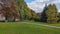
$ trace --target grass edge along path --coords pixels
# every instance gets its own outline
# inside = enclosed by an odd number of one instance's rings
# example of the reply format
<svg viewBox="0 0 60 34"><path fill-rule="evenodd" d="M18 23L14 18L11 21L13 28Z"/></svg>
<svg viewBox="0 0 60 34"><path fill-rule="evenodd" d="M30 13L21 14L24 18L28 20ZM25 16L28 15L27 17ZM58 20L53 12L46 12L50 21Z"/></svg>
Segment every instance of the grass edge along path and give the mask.
<svg viewBox="0 0 60 34"><path fill-rule="evenodd" d="M22 22L21 23L31 24L36 25L38 25L47 27L54 28L59 28L60 30L60 27L59 26L55 26L44 24L34 23Z"/></svg>

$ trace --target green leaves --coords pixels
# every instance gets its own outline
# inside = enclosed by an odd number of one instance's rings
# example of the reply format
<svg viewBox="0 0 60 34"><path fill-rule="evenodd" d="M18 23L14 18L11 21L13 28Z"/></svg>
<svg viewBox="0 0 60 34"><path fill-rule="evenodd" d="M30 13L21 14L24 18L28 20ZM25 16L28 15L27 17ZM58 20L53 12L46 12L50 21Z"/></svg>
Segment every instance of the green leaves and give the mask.
<svg viewBox="0 0 60 34"><path fill-rule="evenodd" d="M17 3L20 15L20 19L23 20L27 19L31 19L32 17L31 9L29 8L28 7L25 1L24 3L24 0L16 0L16 4Z"/></svg>
<svg viewBox="0 0 60 34"><path fill-rule="evenodd" d="M46 12L47 18L48 16L47 22L50 23L57 23L58 20L57 15L58 17L57 9L55 4L51 5L51 3L48 7L48 10Z"/></svg>

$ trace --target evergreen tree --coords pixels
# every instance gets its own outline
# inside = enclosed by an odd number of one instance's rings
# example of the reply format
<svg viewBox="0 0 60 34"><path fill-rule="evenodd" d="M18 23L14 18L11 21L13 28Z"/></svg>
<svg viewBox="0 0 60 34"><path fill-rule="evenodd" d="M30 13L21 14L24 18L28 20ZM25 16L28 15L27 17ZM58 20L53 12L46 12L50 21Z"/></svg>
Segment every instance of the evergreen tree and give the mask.
<svg viewBox="0 0 60 34"><path fill-rule="evenodd" d="M41 12L41 16L40 21L43 22L47 22L47 17L46 12L48 8L46 3L45 6L42 13Z"/></svg>

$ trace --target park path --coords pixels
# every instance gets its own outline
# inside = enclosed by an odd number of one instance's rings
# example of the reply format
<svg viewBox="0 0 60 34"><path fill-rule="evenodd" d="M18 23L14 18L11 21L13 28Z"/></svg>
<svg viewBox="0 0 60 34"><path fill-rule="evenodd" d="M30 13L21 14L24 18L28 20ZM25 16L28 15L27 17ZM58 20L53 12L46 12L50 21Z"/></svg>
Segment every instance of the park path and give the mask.
<svg viewBox="0 0 60 34"><path fill-rule="evenodd" d="M23 23L35 25L43 26L53 28L59 28L60 30L60 27L59 26L55 26L44 24L35 23L31 23L23 22Z"/></svg>

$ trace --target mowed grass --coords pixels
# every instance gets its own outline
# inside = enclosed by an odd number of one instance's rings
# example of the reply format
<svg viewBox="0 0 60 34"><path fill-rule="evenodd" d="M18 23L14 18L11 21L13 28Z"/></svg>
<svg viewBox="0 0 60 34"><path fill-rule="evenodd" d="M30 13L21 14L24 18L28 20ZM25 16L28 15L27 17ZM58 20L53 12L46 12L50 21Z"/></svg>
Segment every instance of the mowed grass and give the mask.
<svg viewBox="0 0 60 34"><path fill-rule="evenodd" d="M60 28L60 23L55 23L57 24L51 24L49 25L55 26L59 26Z"/></svg>
<svg viewBox="0 0 60 34"><path fill-rule="evenodd" d="M8 23L0 23L0 34L60 34L60 29L55 28L51 28L38 25L31 24L27 24L22 22L10 22ZM30 23L29 21L28 23Z"/></svg>

